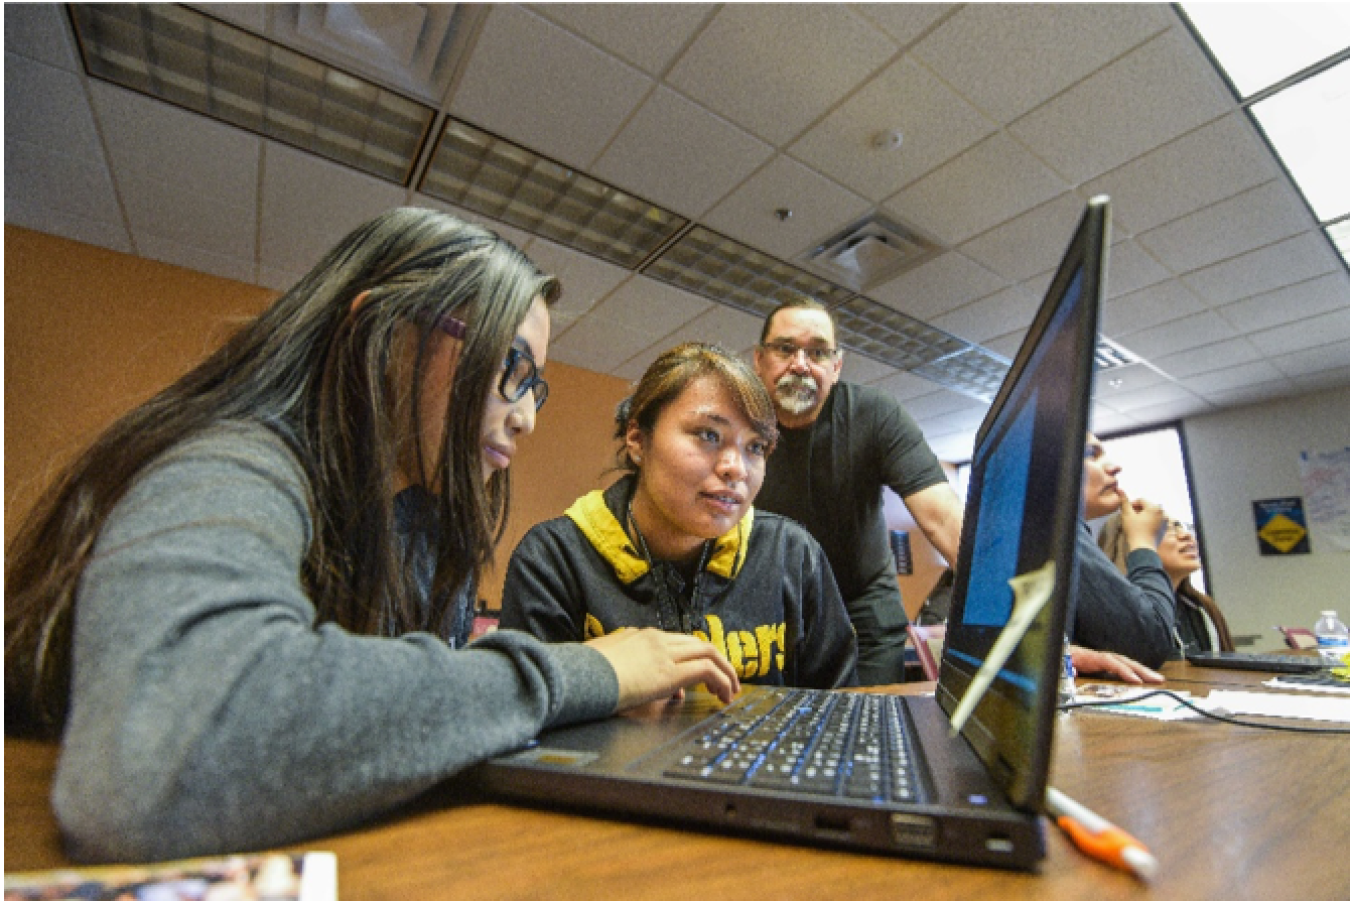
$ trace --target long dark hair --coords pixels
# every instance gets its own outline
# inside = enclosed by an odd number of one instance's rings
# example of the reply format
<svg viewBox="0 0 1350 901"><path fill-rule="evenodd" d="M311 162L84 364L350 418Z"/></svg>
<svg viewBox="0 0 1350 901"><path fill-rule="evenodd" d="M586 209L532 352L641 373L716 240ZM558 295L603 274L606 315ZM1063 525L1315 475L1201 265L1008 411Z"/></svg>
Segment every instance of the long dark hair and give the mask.
<svg viewBox="0 0 1350 901"><path fill-rule="evenodd" d="M540 272L519 250L486 229L428 209L402 208L387 212L353 231L293 288L179 381L118 420L69 466L40 498L10 545L5 598L6 731L55 736L64 724L69 702L73 613L78 584L109 514L142 470L168 449L220 422L248 422L269 428L288 446L306 472L314 533L299 575L320 617L356 633L389 635L422 629L444 634L451 626L450 600L475 581L505 529L510 490L508 473L499 471L483 484L479 435L488 395L495 389L505 354L535 297L557 300L558 282ZM436 473L440 523L432 597L448 602L429 610L399 554L392 500L395 473L411 441L417 473ZM469 327L456 365L440 449L420 447L418 414L422 373L436 324L451 313ZM415 338L416 353L410 374L398 355Z"/></svg>

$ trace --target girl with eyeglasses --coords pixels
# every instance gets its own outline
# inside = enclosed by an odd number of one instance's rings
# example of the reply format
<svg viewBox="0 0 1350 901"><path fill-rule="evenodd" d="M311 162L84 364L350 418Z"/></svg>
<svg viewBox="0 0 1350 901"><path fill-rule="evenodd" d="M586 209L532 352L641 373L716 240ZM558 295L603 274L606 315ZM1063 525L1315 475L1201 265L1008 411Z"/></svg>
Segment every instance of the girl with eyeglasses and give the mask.
<svg viewBox="0 0 1350 901"><path fill-rule="evenodd" d="M547 726L604 716L702 682L726 701L739 689L735 673L706 643L653 630L633 631L582 644L548 646L524 634L500 631L459 650L469 633L477 579L502 535L510 496L509 466L548 392L541 377L558 283L488 230L429 210L398 208L356 229L276 303L180 380L118 421L64 472L31 513L9 550L5 603L6 733L62 739L52 800L72 857L85 860L148 860L275 846L344 828L388 810L474 762L520 745Z"/></svg>
<svg viewBox="0 0 1350 901"><path fill-rule="evenodd" d="M1196 534L1193 526L1171 519L1162 529L1157 550L1163 569L1171 582L1177 603L1175 629L1176 657L1195 652L1234 651L1234 646L1225 616L1211 597L1194 586L1189 577L1201 568ZM1123 573L1128 571L1127 559L1129 549L1118 512L1105 521L1098 536L1098 544Z"/></svg>
<svg viewBox="0 0 1350 901"><path fill-rule="evenodd" d="M607 489L585 494L561 517L533 527L512 555L503 594L502 626L523 629L547 641L575 641L644 626L695 636L727 657L743 683L825 688L856 684L857 642L829 563L820 545L794 520L753 508L777 434L776 416L767 390L746 362L713 344L687 343L667 351L654 361L616 415L617 468L625 474Z"/></svg>

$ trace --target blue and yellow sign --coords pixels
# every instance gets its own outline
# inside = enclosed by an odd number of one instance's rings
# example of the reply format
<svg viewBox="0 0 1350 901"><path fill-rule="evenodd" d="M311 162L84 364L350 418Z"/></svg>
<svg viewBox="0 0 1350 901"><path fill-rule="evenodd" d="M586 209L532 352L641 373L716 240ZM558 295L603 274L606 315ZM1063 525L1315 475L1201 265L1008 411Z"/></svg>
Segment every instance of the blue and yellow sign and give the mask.
<svg viewBox="0 0 1350 901"><path fill-rule="evenodd" d="M1253 501L1253 506L1260 554L1278 556L1310 553L1309 536L1301 497L1293 497Z"/></svg>

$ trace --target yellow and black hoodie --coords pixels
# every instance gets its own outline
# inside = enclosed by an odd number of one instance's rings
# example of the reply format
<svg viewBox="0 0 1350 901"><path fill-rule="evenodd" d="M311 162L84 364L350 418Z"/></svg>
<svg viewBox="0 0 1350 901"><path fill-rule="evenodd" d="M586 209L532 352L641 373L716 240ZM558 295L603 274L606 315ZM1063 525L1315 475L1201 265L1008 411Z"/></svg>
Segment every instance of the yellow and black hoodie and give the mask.
<svg viewBox="0 0 1350 901"><path fill-rule="evenodd" d="M716 540L704 555L705 564L690 586L670 563L648 564L628 536L621 522L636 480L628 475L604 491L594 491L577 500L564 516L537 525L528 532L512 556L504 587L501 627L524 630L548 642L585 640L627 627L652 627L695 635L716 645L746 683L816 687L856 685L856 638L823 550L806 530L790 519L752 509L733 529Z"/></svg>

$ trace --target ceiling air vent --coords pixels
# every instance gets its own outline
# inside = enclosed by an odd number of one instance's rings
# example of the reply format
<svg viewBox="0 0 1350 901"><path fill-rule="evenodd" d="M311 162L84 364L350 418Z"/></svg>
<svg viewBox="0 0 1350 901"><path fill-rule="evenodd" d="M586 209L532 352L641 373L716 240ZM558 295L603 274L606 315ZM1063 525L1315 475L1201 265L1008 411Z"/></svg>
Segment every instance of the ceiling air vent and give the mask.
<svg viewBox="0 0 1350 901"><path fill-rule="evenodd" d="M1128 350L1112 341L1103 335L1099 335L1094 355L1097 371L1104 371L1122 368L1140 362L1140 358Z"/></svg>
<svg viewBox="0 0 1350 901"><path fill-rule="evenodd" d="M852 225L828 239L807 254L802 261L822 275L860 292L869 290L935 256L942 248L915 231L881 215L872 215Z"/></svg>
<svg viewBox="0 0 1350 901"><path fill-rule="evenodd" d="M441 104L466 57L465 51L487 16L486 5L447 3L345 3L341 3L193 4L204 12L437 107Z"/></svg>

